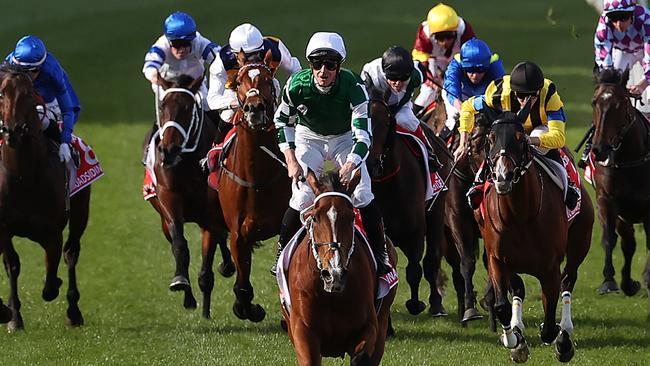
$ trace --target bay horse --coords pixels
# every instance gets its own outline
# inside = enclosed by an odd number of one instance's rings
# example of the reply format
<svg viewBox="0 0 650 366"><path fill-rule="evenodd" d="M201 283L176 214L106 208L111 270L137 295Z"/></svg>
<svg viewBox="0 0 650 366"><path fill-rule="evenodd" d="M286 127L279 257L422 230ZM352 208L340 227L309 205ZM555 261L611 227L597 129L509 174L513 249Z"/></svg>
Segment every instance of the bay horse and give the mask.
<svg viewBox="0 0 650 366"><path fill-rule="evenodd" d="M237 271L237 278L233 289L236 297L233 307L234 314L239 318L258 322L264 319L265 311L260 305L251 303L254 295L250 279L253 247L255 242L273 237L279 233L283 214L287 208L291 192L290 181L282 165L277 161L280 154L273 117L276 100L272 71L269 66L273 55L268 51L265 56L263 63L247 63L244 52L240 52L237 56L240 67L236 78L239 107L233 119L236 130L236 135L230 148L222 154L218 192L225 221L230 233L231 249Z"/></svg>
<svg viewBox="0 0 650 366"><path fill-rule="evenodd" d="M159 140L154 151L155 161L153 170L156 178L156 195L148 200L160 216L163 233L171 245L171 249L175 259L175 274L169 286L171 291L184 291L183 306L191 310L198 306L192 291L189 279L190 252L184 234L184 222L196 222L202 231L202 263L198 278L198 284L203 296L203 317L210 318L211 293L214 286L214 275L212 268L216 247L220 247L223 260L218 269L225 278L234 274L234 267L226 241L227 235L219 207L217 193L207 187L207 174L201 167L199 161L205 156L212 145L216 130L213 124L206 120L196 95L203 78L194 79L185 74L172 81L167 81L159 77L164 96L160 105L158 124L158 131ZM151 139L146 137L144 149Z"/></svg>
<svg viewBox="0 0 650 366"><path fill-rule="evenodd" d="M520 310L514 308L520 304L513 303L512 309L506 296L509 289L511 274L522 273L530 274L539 280L542 288L542 300L545 314L541 332L542 341L549 344L555 341L555 354L559 361L568 362L574 355L573 343L570 338L573 328L570 312L571 294L577 279L577 270L589 250L593 220L593 209L585 188L582 187L581 212L570 223L567 219L563 193L550 177L534 160L534 153L526 138L523 123L529 109L523 108L518 116L511 112L505 112L493 123L487 136L485 160L489 182L483 202L485 209L475 212L484 241L488 260L489 275L496 295L495 311L503 329L501 340L504 346L511 350L511 358L519 363L528 360L529 352L524 336ZM562 319L558 327L555 322L557 302L561 290L562 292ZM566 264L562 273L559 266L566 256Z"/></svg>
<svg viewBox="0 0 650 366"><path fill-rule="evenodd" d="M383 299L380 308L376 310L375 292L378 284L373 257L368 245L354 228L355 213L350 196L361 178L358 170L346 187L341 184L337 172L327 172L319 181L309 169L305 179L316 195L313 206L304 211L306 234L297 246L288 267L287 279L291 304L290 309L282 307L284 319L287 323L289 336L294 346L299 365L321 365L321 357L342 357L347 353L351 358L350 365L379 365L383 355L391 305L397 292L397 286L393 287ZM391 241L387 239L386 243L390 261L396 269L397 255Z"/></svg>
<svg viewBox="0 0 650 366"><path fill-rule="evenodd" d="M21 304L18 294L18 279L20 272L20 259L11 240L13 236L25 237L38 243L45 251L46 278L41 297L46 301L53 301L58 295L62 281L57 274L62 250L68 271L66 323L71 326L80 326L85 323L78 303L80 296L76 280L76 266L80 252L80 240L87 226L91 191L90 186L85 187L69 199L68 194L66 169L59 159L56 146L41 131L41 122L36 109L40 99L35 90L30 75L4 65L0 70L0 134L2 139L0 173L0 250L9 279L11 290L7 305L11 311L11 318L7 326L9 331L21 330L25 326L20 312ZM69 234L63 246L63 231L67 223Z"/></svg>
<svg viewBox="0 0 650 366"><path fill-rule="evenodd" d="M411 297L406 303L406 307L410 314L415 315L419 314L427 307L419 298L419 284L423 274L430 286L429 305L429 313L435 317L448 315L442 304L442 299L437 287L442 252L448 253L446 257L453 270L453 278L459 301L463 298L462 278L459 269L459 258L455 248L441 248L448 243L444 238L443 214L446 192L442 190L430 210L425 202L426 184L426 171L423 165L423 159L412 152L406 137L397 134L395 130L395 118L386 101L391 90L382 90L373 84L368 76L366 84L369 95L369 115L372 121L372 132L373 140L367 162L372 181L372 190L378 201L383 217L387 235L407 257L406 278L411 290ZM437 155L444 166L439 173L445 177L449 174L451 156L439 139L439 144L434 146ZM438 139L431 134L430 140ZM419 151L419 146L413 147Z"/></svg>
<svg viewBox="0 0 650 366"><path fill-rule="evenodd" d="M597 164L593 180L598 204L598 215L602 228L601 242L605 252L604 281L599 290L600 294L619 290L614 277L615 272L612 262L612 253L616 244L617 234L621 236L621 246L624 256L624 263L622 270L621 290L628 296L636 294L640 288L640 283L631 278L631 263L636 247L633 223L643 223L646 235L646 248L650 250L650 194L646 192L650 182L650 126L647 119L632 106L626 87L629 71L621 72L614 69L605 69L600 72L594 69L596 84L592 101L595 132L593 136L592 155ZM650 293L650 253L649 251L644 272L646 290ZM650 319L650 301L647 318Z"/></svg>

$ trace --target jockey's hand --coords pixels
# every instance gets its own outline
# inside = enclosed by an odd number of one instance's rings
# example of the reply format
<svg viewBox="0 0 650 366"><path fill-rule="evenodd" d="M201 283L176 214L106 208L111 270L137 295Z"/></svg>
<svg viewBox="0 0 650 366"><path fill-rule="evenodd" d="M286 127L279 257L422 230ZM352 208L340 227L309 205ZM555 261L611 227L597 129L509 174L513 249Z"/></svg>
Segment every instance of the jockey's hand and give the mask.
<svg viewBox="0 0 650 366"><path fill-rule="evenodd" d="M645 89L640 85L633 85L628 88L629 93L635 96L641 96L641 95Z"/></svg>
<svg viewBox="0 0 650 366"><path fill-rule="evenodd" d="M460 135L460 139L458 148L454 151L454 161L457 161L467 155L468 151L468 141L469 135L465 132L461 132Z"/></svg>
<svg viewBox="0 0 650 366"><path fill-rule="evenodd" d="M341 182L345 185L347 185L350 181L352 174L352 172L356 169L356 165L353 162L347 161L341 168L339 171L339 178Z"/></svg>
<svg viewBox="0 0 650 366"><path fill-rule="evenodd" d="M70 144L66 143L62 143L60 146L59 151L59 157L61 162L65 162L67 164L71 159L71 151Z"/></svg>
<svg viewBox="0 0 650 366"><path fill-rule="evenodd" d="M296 159L294 150L290 149L284 152L285 158L287 165L288 176L292 179L293 182L297 184L298 181L304 182L305 178L304 177L304 172L302 168Z"/></svg>
<svg viewBox="0 0 650 366"><path fill-rule="evenodd" d="M150 81L151 81L152 85L160 85L160 81L157 73L155 74L153 74L153 75Z"/></svg>

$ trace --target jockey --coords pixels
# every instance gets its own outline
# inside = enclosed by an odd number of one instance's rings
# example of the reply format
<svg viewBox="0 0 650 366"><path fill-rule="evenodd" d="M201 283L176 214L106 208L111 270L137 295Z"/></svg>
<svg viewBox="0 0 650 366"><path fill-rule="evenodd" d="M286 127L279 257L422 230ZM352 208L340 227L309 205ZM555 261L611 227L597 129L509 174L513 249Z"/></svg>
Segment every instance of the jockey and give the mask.
<svg viewBox="0 0 650 366"><path fill-rule="evenodd" d="M382 90L391 90L387 103L391 112L399 126L409 131L419 138L428 151L428 158L430 172L436 172L440 166L433 149L425 135L418 119L413 112L411 99L414 92L423 82L423 72L414 66L414 62L409 51L399 46L392 46L385 51L382 56L364 65L361 76L366 83L370 82Z"/></svg>
<svg viewBox="0 0 650 366"><path fill-rule="evenodd" d="M204 76L205 64L211 64L219 51L219 46L202 36L196 29L196 24L191 16L183 12L177 11L168 16L164 22L164 34L154 43L146 54L142 71L146 79L150 81L153 90L157 93L159 85L158 74L164 79L168 81L181 75L186 74L196 79ZM207 88L205 82L197 92L203 102L203 106L206 107ZM158 95L161 101L164 93Z"/></svg>
<svg viewBox="0 0 650 366"><path fill-rule="evenodd" d="M240 66L237 60L237 52L244 51L247 60L255 62L262 62L266 53L270 50L272 55L271 70L275 73L278 68L282 69L291 75L301 69L300 61L292 55L280 39L269 36L263 37L258 28L248 23L244 23L236 27L231 33L229 39L229 44L224 46L219 52L217 57L210 67L210 82L208 94L208 102L211 118L219 121L218 134L215 142L221 142L227 133L232 127L231 121L239 105L234 81ZM280 95L279 84L276 79L276 95Z"/></svg>
<svg viewBox="0 0 650 366"><path fill-rule="evenodd" d="M359 77L348 69L340 68L346 57L346 51L343 39L338 33L318 32L311 37L305 53L311 68L302 70L292 76L284 87L281 103L275 115L275 120L280 148L284 155L288 166L288 173L292 180L292 196L282 222L278 248L278 256L300 224L299 213L313 203L314 194L303 178L308 168L319 175L323 169L325 160L330 160L338 168L341 181L346 185L355 170L360 169L362 179L352 194L352 200L355 207L359 208L363 224L377 263L377 275L381 276L387 273L390 267L385 244L381 215L371 190L371 182L365 163L371 142L370 122L367 116L368 102L364 84Z"/></svg>
<svg viewBox="0 0 650 366"><path fill-rule="evenodd" d="M425 107L432 103L437 97L437 90L434 86L440 87L443 83L437 76L438 70L444 73L454 54L459 52L462 44L476 36L469 23L457 15L456 11L451 7L440 2L429 11L426 21L422 22L418 30L412 54L414 59L422 63L427 71L425 77L426 83L421 87L420 92L415 100L414 111L417 115Z"/></svg>
<svg viewBox="0 0 650 366"><path fill-rule="evenodd" d="M482 95L492 81L503 77L505 73L502 62L498 54L492 52L485 42L474 37L462 45L460 52L456 54L446 70L442 96L445 103L447 118L444 129L438 135L445 140L453 131L460 114L462 102L473 96Z"/></svg>
<svg viewBox="0 0 650 366"><path fill-rule="evenodd" d="M62 162L69 163L71 159L71 145L73 128L79 117L81 107L77 96L71 85L66 73L55 56L47 51L43 42L36 36L29 35L21 38L17 43L13 52L6 57L6 61L11 65L27 72L33 81L34 89L43 98L46 110L52 112L55 117L55 121L62 121L62 127L59 138L58 126L47 118L42 119L43 129L47 136L60 143L59 152L59 157Z"/></svg>
<svg viewBox="0 0 650 366"><path fill-rule="evenodd" d="M643 95L650 83L650 10L637 4L635 0L604 0L602 13L599 19L594 39L595 57L596 65L601 69L612 67L621 70L630 69L637 63L641 64L643 71L643 76L638 80L630 80L632 85L628 86L631 95ZM578 165L585 168L591 148L591 138L589 138ZM646 104L650 104L650 100L647 96L642 100Z"/></svg>
<svg viewBox="0 0 650 366"><path fill-rule="evenodd" d="M462 104L459 129L460 133L460 143L454 154L455 160L458 160L467 154L469 135L473 129L475 116L487 107L494 109L498 112L509 111L516 112L520 110L531 97L531 111L524 124L524 128L529 135L529 144L547 158L554 160L562 166L557 150L565 147L565 129L566 117L563 109L563 105L554 83L550 80L545 78L541 69L535 64L531 62L521 62L514 67L511 74L490 83L486 90L485 94L470 98ZM478 184L474 186L467 194L472 208L476 209L480 203L483 193ZM575 187L569 184L565 203L569 209L575 208L579 195Z"/></svg>

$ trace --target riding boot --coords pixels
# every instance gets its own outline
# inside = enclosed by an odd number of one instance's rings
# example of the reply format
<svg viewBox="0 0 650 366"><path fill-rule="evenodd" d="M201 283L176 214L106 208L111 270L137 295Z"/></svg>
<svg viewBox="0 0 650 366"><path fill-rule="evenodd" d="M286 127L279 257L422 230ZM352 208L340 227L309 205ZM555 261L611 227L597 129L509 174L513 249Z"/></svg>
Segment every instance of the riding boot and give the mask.
<svg viewBox="0 0 650 366"><path fill-rule="evenodd" d="M359 209L364 229L368 237L369 243L372 249L375 260L377 264L377 276L380 277L390 272L391 268L387 251L383 225L381 214L375 202L371 200L371 203L364 207Z"/></svg>
<svg viewBox="0 0 650 366"><path fill-rule="evenodd" d="M413 132L414 135L421 140L426 148L427 152L427 160L430 173L434 173L438 171L442 166L437 157L435 153L433 148L428 139L425 135L421 125L421 123Z"/></svg>
<svg viewBox="0 0 650 366"><path fill-rule="evenodd" d="M444 141L446 142L453 133L452 129L451 131L447 126L444 126L440 132L438 133L438 137Z"/></svg>
<svg viewBox="0 0 650 366"><path fill-rule="evenodd" d="M283 250L286 246L290 240L300 227L300 216L298 211L290 207L288 207L284 214L282 222L279 236L279 240L277 244L277 248L276 257L273 265L270 270L271 273L274 277L277 273L277 264L281 254Z"/></svg>
<svg viewBox="0 0 650 366"><path fill-rule="evenodd" d="M214 141L215 144L219 144L222 143L229 132L233 127L233 125L219 118L218 120L217 127L217 132Z"/></svg>
<svg viewBox="0 0 650 366"><path fill-rule="evenodd" d="M485 174L482 169L479 175L470 188L466 194L470 208L473 210L475 210L479 208L483 200L484 196Z"/></svg>
<svg viewBox="0 0 650 366"><path fill-rule="evenodd" d="M577 205L580 195L578 189L573 183L570 179L567 178L568 182L567 183L567 191L565 199L565 203L568 209L571 210L575 209Z"/></svg>
<svg viewBox="0 0 650 366"><path fill-rule="evenodd" d="M416 116L421 117L420 114L424 108L423 106L420 106L416 104L414 104L413 107L413 111Z"/></svg>
<svg viewBox="0 0 650 366"><path fill-rule="evenodd" d="M586 141L585 146L582 155L580 159L577 164L580 168L584 169L587 167L592 147L592 139L591 137Z"/></svg>

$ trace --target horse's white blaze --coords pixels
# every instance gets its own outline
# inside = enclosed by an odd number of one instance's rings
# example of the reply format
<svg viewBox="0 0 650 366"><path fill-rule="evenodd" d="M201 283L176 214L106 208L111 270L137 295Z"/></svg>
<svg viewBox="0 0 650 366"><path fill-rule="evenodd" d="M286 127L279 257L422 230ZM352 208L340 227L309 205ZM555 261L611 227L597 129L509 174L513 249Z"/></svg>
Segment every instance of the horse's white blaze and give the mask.
<svg viewBox="0 0 650 366"><path fill-rule="evenodd" d="M614 95L610 92L606 92L602 94L601 94L600 98L604 101L605 101L611 98Z"/></svg>
<svg viewBox="0 0 650 366"><path fill-rule="evenodd" d="M511 328L518 327L523 333L524 327L522 316L522 310L523 300L517 296L513 296L512 303L512 309Z"/></svg>
<svg viewBox="0 0 650 366"><path fill-rule="evenodd" d="M505 163L506 159L502 157L499 157L496 163L495 169L496 171L497 181L501 182L506 181L506 175L508 171L508 170Z"/></svg>
<svg viewBox="0 0 650 366"><path fill-rule="evenodd" d="M571 335L573 330L573 325L571 317L571 293L568 291L564 291L562 294L562 317L560 323L560 329L565 330Z"/></svg>
<svg viewBox="0 0 650 366"><path fill-rule="evenodd" d="M336 223L338 214L334 206L331 206L329 210L327 211L327 215L330 221L332 232L333 238L332 242L338 242L337 238L336 227Z"/></svg>
<svg viewBox="0 0 650 366"><path fill-rule="evenodd" d="M338 250L334 252L334 256L333 257L330 261L330 267L333 268L339 268L341 263L339 251Z"/></svg>
<svg viewBox="0 0 650 366"><path fill-rule="evenodd" d="M256 77L260 75L261 73L260 69L252 68L248 70L248 77L252 80Z"/></svg>

